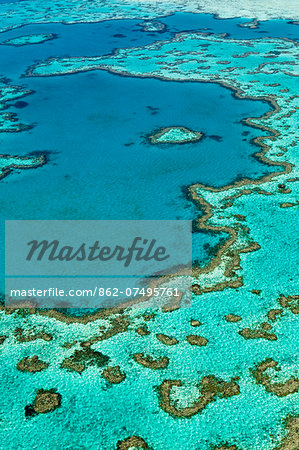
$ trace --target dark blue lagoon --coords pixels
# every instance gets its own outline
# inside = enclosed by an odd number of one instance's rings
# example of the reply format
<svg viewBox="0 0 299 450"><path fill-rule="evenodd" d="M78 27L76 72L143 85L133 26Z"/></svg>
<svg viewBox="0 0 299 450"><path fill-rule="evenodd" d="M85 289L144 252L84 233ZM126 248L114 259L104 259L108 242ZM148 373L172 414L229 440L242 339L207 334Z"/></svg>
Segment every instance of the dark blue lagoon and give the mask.
<svg viewBox="0 0 299 450"><path fill-rule="evenodd" d="M0 136L0 142L4 152L21 155L39 151L48 153L48 164L37 170L11 176L2 185L1 219L87 219L193 219L200 213L186 197L186 187L196 182L221 187L241 177L256 177L269 172L269 168L252 157L258 149L251 141L262 132L243 124L242 119L261 116L270 110L269 104L258 101L236 99L231 91L216 84L165 82L153 79L129 78L98 71L70 76L39 78L19 78L32 63L51 56L96 55L112 52L116 46L143 45L156 39L158 34L142 32L137 21L112 21L99 24L64 25L58 24L28 26L2 34L8 39L23 34L55 32L58 38L40 45L30 45L22 47L1 46L1 68L14 84L21 83L35 93L11 105L9 111L16 112L22 122L36 125L30 131L19 133L5 133ZM183 126L203 133L204 137L199 142L180 145L172 144L151 144L147 137L162 127ZM221 235L214 236L198 232L194 238L194 258L201 262L210 255L210 249L219 242ZM174 21L174 15L166 19Z"/></svg>

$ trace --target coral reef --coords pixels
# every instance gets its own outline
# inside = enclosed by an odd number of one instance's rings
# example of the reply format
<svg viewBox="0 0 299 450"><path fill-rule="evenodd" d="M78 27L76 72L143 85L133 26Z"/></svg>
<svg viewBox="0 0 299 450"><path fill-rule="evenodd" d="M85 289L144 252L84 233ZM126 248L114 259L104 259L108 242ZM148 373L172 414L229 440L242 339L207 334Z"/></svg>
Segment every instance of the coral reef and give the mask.
<svg viewBox="0 0 299 450"><path fill-rule="evenodd" d="M157 339L165 345L170 346L178 344L179 342L175 337L166 335L164 334L156 334Z"/></svg>
<svg viewBox="0 0 299 450"><path fill-rule="evenodd" d="M267 358L258 364L255 369L251 369L251 372L255 379L257 383L263 385L268 392L271 392L280 397L284 397L290 394L298 392L299 388L299 379L292 377L284 382L273 383L270 376L265 372L269 369L274 369L275 371L279 371L278 363L271 358Z"/></svg>
<svg viewBox="0 0 299 450"><path fill-rule="evenodd" d="M100 368L109 362L109 357L98 351L94 350L89 347L87 347L82 350L75 350L73 354L69 357L64 359L61 365L62 368L79 373L81 373L89 366L95 366Z"/></svg>
<svg viewBox="0 0 299 450"><path fill-rule="evenodd" d="M201 336L195 335L188 335L186 339L189 344L196 346L206 346L208 342L209 341L205 338Z"/></svg>
<svg viewBox="0 0 299 450"><path fill-rule="evenodd" d="M108 381L113 384L118 384L125 380L126 376L126 374L125 373L121 371L119 366L108 366L107 368L103 370L102 376Z"/></svg>
<svg viewBox="0 0 299 450"><path fill-rule="evenodd" d="M35 355L30 358L28 357L23 358L22 360L17 363L17 369L21 371L22 372L28 372L32 373L39 372L47 368L48 368L49 364L39 359L37 355Z"/></svg>
<svg viewBox="0 0 299 450"><path fill-rule="evenodd" d="M179 409L171 402L171 392L173 387L180 387L184 385L180 380L164 380L159 388L160 400L160 407L168 413L176 417L190 417L200 412L210 403L218 397L221 398L231 397L240 393L240 390L235 378L228 382L221 380L212 375L202 378L199 385L200 389L200 397L190 406Z"/></svg>
<svg viewBox="0 0 299 450"><path fill-rule="evenodd" d="M167 367L169 363L169 358L167 357L163 357L155 359L151 356L150 355L146 355L143 353L135 353L133 356L134 360L139 364L147 368L153 369L156 370L163 369Z"/></svg>

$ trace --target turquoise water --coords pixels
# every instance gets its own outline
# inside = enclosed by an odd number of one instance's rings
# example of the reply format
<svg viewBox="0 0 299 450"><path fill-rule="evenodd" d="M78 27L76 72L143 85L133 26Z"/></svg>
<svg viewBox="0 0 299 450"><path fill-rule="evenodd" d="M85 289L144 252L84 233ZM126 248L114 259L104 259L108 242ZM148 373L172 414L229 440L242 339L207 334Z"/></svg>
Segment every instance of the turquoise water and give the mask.
<svg viewBox="0 0 299 450"><path fill-rule="evenodd" d="M214 206L212 223L235 224L234 214L244 214L252 238L261 245L260 251L241 254L241 269L236 271L243 277L243 286L194 296L191 306L167 314L157 310L155 319L146 323L141 316L145 309L125 311L130 318L129 330L95 344L91 347L109 356L109 366L119 365L127 376L124 382L114 386L103 379L98 368L91 366L80 375L60 368L62 361L80 347L80 343L100 334L100 326L111 327L109 319L101 319L88 324L68 324L36 314L1 314L0 333L9 337L0 347L0 374L3 396L0 408L0 449L115 449L117 441L138 434L155 450L208 450L226 442L244 450L273 450L285 435L283 420L288 414L298 414L298 393L279 397L254 382L250 369L269 356L279 362L284 377L298 376L296 364L298 321L288 308L284 308L281 317L271 324L278 340L253 339L245 340L237 331L269 322L267 314L270 308L279 308L278 296L296 294L296 230L298 219L295 207L281 208L281 202L296 202L296 184L287 181L294 173L260 185L271 195L239 195L231 208L221 210L226 192L212 193L198 187L198 192ZM59 33L59 39L39 45L19 48L0 47L1 72L16 84L22 84L36 93L11 103L9 111L16 112L21 122L36 125L30 131L0 134L0 142L3 152L21 156L38 151L48 154L48 164L34 170L15 172L1 181L1 224L6 219L191 219L201 214L186 197L186 186L198 182L217 187L248 177L255 178L276 170L257 160L252 154L258 149L252 142L253 137L267 134L241 123L242 118L261 116L271 109L267 102L236 99L229 90L217 84L170 81L114 75L104 71L87 72L69 76L19 79L28 66L52 56L58 57L107 54L117 47L146 45L158 39L168 39L173 32L205 26L216 32L228 31L235 38L256 38L265 30L271 37L294 32L294 26L282 21L262 23L258 30L248 30L236 26L241 20L225 21L206 16L188 14L162 18L167 27L166 32L152 35L135 29L139 21L127 21L82 25L35 25L4 33L5 38L33 33ZM173 417L160 408L157 388L164 379L182 380L184 387L173 391L173 399L184 405L191 405L198 393L197 386L202 377L212 374L228 382L234 375L239 377L240 395L216 400L190 419ZM262 81L261 85L247 87L247 92L257 96L259 87L276 96L284 114L295 106L284 101L295 92L295 79L281 72L272 75L254 74ZM264 123L281 131L280 139L272 144L270 152L273 159L282 158L296 164L296 147L292 145L295 120L292 116L276 121L277 115ZM150 145L146 136L159 128L176 125L203 132L205 137L197 143L180 145ZM49 389L55 387L62 396L62 406L49 414L25 417L25 407L33 402L37 388ZM201 233L194 234L194 257L202 264L208 261L212 249L225 235ZM132 357L135 352L144 352L156 357L169 356L170 362L166 370L152 370L139 366ZM39 373L22 373L16 369L17 361L35 355L49 363L49 368ZM17 343L14 333L16 327L53 334L53 340L49 342L39 339L24 343ZM209 339L205 347L192 346L185 339L192 333ZM180 340L176 346L165 346L156 337L156 333L164 333ZM238 314L243 319L237 323L227 323L224 318L226 314ZM136 333L136 328L145 323L151 333L144 337ZM285 182L292 192L283 195L276 187ZM118 64L131 68L130 53ZM203 323L198 329L190 326L190 318ZM256 66L256 59L241 61L250 68ZM72 349L62 348L63 343L79 341ZM283 156L277 157L281 144L289 149ZM178 66L177 76L187 76L188 71ZM132 59L141 74L147 67ZM262 85L278 82L282 85L273 89ZM235 83L246 83L240 74L236 75ZM237 195L241 189L233 187L228 194ZM287 86L291 89L289 94L278 92ZM188 50L194 48L187 41Z"/></svg>

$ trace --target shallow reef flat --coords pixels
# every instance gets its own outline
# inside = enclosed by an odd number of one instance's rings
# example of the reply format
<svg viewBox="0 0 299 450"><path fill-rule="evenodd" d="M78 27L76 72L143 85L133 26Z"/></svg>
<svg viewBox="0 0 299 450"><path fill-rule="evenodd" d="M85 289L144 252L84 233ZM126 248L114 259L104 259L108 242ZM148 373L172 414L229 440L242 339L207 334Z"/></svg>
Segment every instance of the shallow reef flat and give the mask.
<svg viewBox="0 0 299 450"><path fill-rule="evenodd" d="M22 97L30 94L33 92L25 88L19 86L15 86L7 84L0 82L0 109L2 109L5 107L5 103Z"/></svg>
<svg viewBox="0 0 299 450"><path fill-rule="evenodd" d="M57 37L53 34L33 34L29 35L25 35L9 39L2 42L3 45L9 45L18 47L21 46L32 44L40 44L49 40L56 38Z"/></svg>
<svg viewBox="0 0 299 450"><path fill-rule="evenodd" d="M202 138L203 134L200 132L195 132L184 127L173 126L169 127L163 128L152 134L148 137L149 141L153 144L182 144L192 142L197 142Z"/></svg>
<svg viewBox="0 0 299 450"><path fill-rule="evenodd" d="M19 122L17 118L16 114L8 112L4 112L0 113L0 132L17 132L29 130L33 126L25 124Z"/></svg>
<svg viewBox="0 0 299 450"><path fill-rule="evenodd" d="M139 24L139 26L143 28L144 31L151 32L162 32L166 28L165 24L157 20L155 21L148 20Z"/></svg>
<svg viewBox="0 0 299 450"><path fill-rule="evenodd" d="M5 83L0 80L0 132L16 132L28 130L34 125L20 123L15 113L7 112L3 112L3 110L7 109L9 105L7 103L21 98L28 95L32 93L32 91L28 89L19 86L11 85Z"/></svg>
<svg viewBox="0 0 299 450"><path fill-rule="evenodd" d="M281 316L273 325L278 338L274 343L263 339L248 341L238 334L238 330L265 318L265 311L272 306L280 306L280 300L264 291L260 296L249 291L250 285L238 290L229 289L217 294L213 293L195 297L190 308L181 308L170 313L136 308L101 316L92 322L78 320L60 321L58 315L50 317L47 311L37 311L28 309L3 311L1 325L1 361L7 361L1 367L1 375L22 376L27 383L22 385L22 394L15 400L15 387L9 387L3 409L7 408L10 400L14 398L18 431L4 436L7 442L21 438L24 419L33 437L38 433L42 446L47 449L47 431L42 429L39 414L45 414L48 426L53 434L52 448L58 449L70 444L71 437L60 433L68 424L71 413L77 439L89 449L96 443L102 448L116 448L117 443L134 435L147 443L147 448L180 450L186 441L190 449L208 449L228 443L241 449L297 448L281 446L293 441L296 426L288 426L296 420L296 399L298 395L298 378L296 364L290 360L298 327L295 315L286 306ZM186 339L194 330L189 320L199 316L201 333L209 339L205 346L190 345ZM175 331L177 345L166 345L155 336L156 330ZM242 317L239 323L226 323L225 314L237 310ZM111 433L103 437L102 425L94 427L94 419L109 422ZM80 422L93 427L93 435L80 432ZM134 333L137 326L147 326L149 333L140 335ZM34 406L45 392L45 405L38 410ZM159 436L161 419L169 429ZM131 411L126 414L117 414L111 402L117 402L118 411ZM242 417L242 426L235 429L236 415ZM66 358L77 365L65 366ZM193 430L194 439L190 440L190 430ZM4 430L11 425L5 420ZM31 442L32 437L26 436L26 442ZM19 331L22 325L22 340ZM297 299L289 299L293 304Z"/></svg>
<svg viewBox="0 0 299 450"><path fill-rule="evenodd" d="M23 0L22 2L0 3L1 25L0 32L32 23L42 23L61 22L65 23L94 22L127 18L136 18L151 19L172 14L176 12L203 13L215 14L217 17L224 18L240 17L250 19L255 18L259 20L282 19L299 20L299 12L297 2L293 0L286 2L278 0L272 0L270 9L263 0L246 0L241 3L236 0L224 2L220 0L155 0L154 6L152 0L113 0L108 3L104 0L98 0L91 2L87 0L81 1L79 8L77 0L70 0L66 2L59 0L39 2L38 0Z"/></svg>
<svg viewBox="0 0 299 450"><path fill-rule="evenodd" d="M1 82L0 82L0 133L19 132L29 130L33 126L30 124L24 124L18 121L16 114L5 111L6 112L1 112L7 108L8 108L7 102L13 101L19 99L32 93L33 92L23 87L11 85ZM6 155L0 155L0 180L7 176L15 169L27 169L40 167L46 163L46 159L45 155L20 156Z"/></svg>
<svg viewBox="0 0 299 450"><path fill-rule="evenodd" d="M4 155L0 155L0 180L7 176L9 174L15 169L25 169L36 168L46 163L46 160L44 156L20 157L16 156Z"/></svg>

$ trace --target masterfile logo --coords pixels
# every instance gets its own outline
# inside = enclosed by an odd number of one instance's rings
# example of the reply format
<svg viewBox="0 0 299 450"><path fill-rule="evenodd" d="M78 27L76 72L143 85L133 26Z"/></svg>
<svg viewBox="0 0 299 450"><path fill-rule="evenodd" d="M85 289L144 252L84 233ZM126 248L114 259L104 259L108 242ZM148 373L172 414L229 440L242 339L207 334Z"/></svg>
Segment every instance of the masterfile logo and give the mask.
<svg viewBox="0 0 299 450"><path fill-rule="evenodd" d="M5 246L6 255L5 268L7 306L11 306L15 300L23 300L37 301L38 307L103 307L105 299L109 298L109 304L121 303L124 298L143 296L157 296L161 294L179 296L178 288L174 286L171 290L157 288L161 283L152 280L179 275L190 276L192 268L192 221L6 221ZM81 301L85 297L89 297L89 302ZM100 305L94 298L101 300Z"/></svg>
<svg viewBox="0 0 299 450"><path fill-rule="evenodd" d="M44 240L40 241L34 240L27 243L30 248L25 261L35 260L40 261L44 258L48 258L49 262L57 260L64 261L99 261L104 262L114 259L118 261L123 261L125 267L129 266L134 258L137 261L149 261L152 259L156 261L164 261L171 256L167 253L166 247L157 245L156 239L148 240L141 237L135 237L131 245L127 248L117 245L113 248L104 245L100 246L98 239L92 246L84 242L77 248L67 245L61 245L60 241L54 240L51 242Z"/></svg>
<svg viewBox="0 0 299 450"><path fill-rule="evenodd" d="M133 276L141 276L166 275L177 272L179 266L190 270L192 263L192 230L191 221L55 221L22 221L6 221L5 238L5 268L6 276Z"/></svg>

